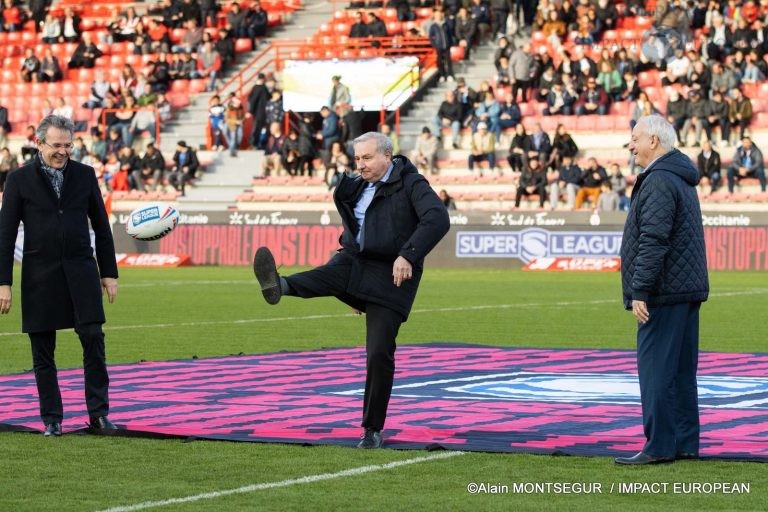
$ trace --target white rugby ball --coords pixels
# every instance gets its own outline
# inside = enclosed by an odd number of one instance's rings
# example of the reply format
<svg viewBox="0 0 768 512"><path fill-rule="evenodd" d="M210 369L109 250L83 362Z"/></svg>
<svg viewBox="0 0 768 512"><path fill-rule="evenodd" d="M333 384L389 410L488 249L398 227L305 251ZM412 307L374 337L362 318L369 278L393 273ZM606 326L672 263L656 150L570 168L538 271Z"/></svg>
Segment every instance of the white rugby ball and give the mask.
<svg viewBox="0 0 768 512"><path fill-rule="evenodd" d="M127 234L136 239L146 241L151 241L160 239L170 233L177 226L179 219L179 213L177 209L171 205L166 203L158 202L144 205L132 211L129 216L126 223L126 230Z"/></svg>

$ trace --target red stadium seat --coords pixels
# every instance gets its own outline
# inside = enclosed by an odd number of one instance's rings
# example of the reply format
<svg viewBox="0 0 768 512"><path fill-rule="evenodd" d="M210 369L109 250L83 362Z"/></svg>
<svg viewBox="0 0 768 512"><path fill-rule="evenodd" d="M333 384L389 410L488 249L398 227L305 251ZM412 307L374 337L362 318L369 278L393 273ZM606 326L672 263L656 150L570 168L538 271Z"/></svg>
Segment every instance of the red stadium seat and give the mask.
<svg viewBox="0 0 768 512"><path fill-rule="evenodd" d="M465 48L460 46L453 46L450 48L451 60L455 62L463 60L465 53Z"/></svg>
<svg viewBox="0 0 768 512"><path fill-rule="evenodd" d="M247 38L238 38L235 42L235 51L238 53L247 52L252 50L252 43L251 39Z"/></svg>

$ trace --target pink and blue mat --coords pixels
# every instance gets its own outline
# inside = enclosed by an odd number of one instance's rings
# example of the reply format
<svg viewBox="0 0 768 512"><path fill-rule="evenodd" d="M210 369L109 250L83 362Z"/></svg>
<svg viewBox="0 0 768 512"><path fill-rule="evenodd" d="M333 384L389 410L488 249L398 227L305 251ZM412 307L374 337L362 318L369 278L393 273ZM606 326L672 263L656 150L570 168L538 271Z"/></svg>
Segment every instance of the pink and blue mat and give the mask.
<svg viewBox="0 0 768 512"><path fill-rule="evenodd" d="M494 452L517 452L593 456L617 456L637 453L644 445L634 351L616 350L510 348L457 344L400 345L397 352L397 373L385 431L386 447L400 449L440 449ZM126 429L125 435L354 446L359 437L365 367L363 347L156 362L110 365L110 418ZM699 383L702 457L768 461L768 354L701 352L699 367ZM0 376L0 430L41 430L33 373ZM65 406L64 433L81 431L86 422L81 368L58 372Z"/></svg>

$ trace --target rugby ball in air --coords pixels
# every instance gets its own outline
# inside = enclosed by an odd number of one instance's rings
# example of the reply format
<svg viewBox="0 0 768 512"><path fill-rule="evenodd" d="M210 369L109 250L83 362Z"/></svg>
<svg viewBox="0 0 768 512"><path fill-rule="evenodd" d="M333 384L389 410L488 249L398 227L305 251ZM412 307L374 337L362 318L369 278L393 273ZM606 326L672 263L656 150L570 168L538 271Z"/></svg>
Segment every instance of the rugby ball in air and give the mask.
<svg viewBox="0 0 768 512"><path fill-rule="evenodd" d="M126 233L135 239L145 241L151 241L160 239L170 233L177 225L179 221L179 213L177 209L171 205L166 203L158 202L144 205L132 211L129 216L126 223Z"/></svg>

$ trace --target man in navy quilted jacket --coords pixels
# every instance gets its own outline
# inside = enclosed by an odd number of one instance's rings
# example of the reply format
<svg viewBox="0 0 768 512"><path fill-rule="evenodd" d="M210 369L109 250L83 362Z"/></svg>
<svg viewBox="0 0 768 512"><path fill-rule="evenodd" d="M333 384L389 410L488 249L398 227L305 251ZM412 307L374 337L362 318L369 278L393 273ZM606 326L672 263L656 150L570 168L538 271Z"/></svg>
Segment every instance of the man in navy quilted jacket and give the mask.
<svg viewBox="0 0 768 512"><path fill-rule="evenodd" d="M651 464L698 458L699 442L699 419L696 375L698 358L700 304L708 298L709 287L701 212L696 189L699 178L698 171L689 158L674 147L676 136L674 127L660 115L640 117L633 130L629 147L637 162L644 170L638 177L633 191L630 210L625 225L621 249L623 301L626 309L631 310L638 322L637 341L637 361L641 396L644 432L647 441L642 451L634 456L616 458L615 462L621 464Z"/></svg>

